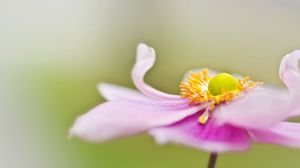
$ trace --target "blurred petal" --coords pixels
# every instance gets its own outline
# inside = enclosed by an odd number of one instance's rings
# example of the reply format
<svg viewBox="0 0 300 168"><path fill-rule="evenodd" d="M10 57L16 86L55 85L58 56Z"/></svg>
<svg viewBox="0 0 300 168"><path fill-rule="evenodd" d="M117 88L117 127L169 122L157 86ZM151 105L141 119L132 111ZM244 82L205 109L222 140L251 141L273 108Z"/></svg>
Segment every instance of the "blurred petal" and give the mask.
<svg viewBox="0 0 300 168"><path fill-rule="evenodd" d="M250 144L250 140L247 132L243 129L238 128L233 126L227 125L218 126L214 124L214 121L210 120L205 124L199 124L198 122L199 112L197 114L189 117L173 125L164 127L151 129L149 133L154 137L157 143L162 144L170 142L177 143L185 145L192 147L202 149L211 152L218 152L233 151L244 150L248 148Z"/></svg>
<svg viewBox="0 0 300 168"><path fill-rule="evenodd" d="M279 73L281 80L285 83L292 94L296 94L295 93L299 94L300 88L300 75L299 71L298 62L300 59L300 50L297 50L293 52L284 56L281 62Z"/></svg>
<svg viewBox="0 0 300 168"><path fill-rule="evenodd" d="M295 147L300 148L300 123L282 122L281 122L268 129L262 130L255 130L249 131L249 135L250 134L252 139L258 142L263 143L268 143L280 145L283 145L291 147Z"/></svg>
<svg viewBox="0 0 300 168"><path fill-rule="evenodd" d="M155 61L155 53L154 49L144 44L139 44L137 48L137 53L136 62L132 70L132 78L135 85L142 93L150 97L153 97L159 99L180 99L180 97L176 95L167 94L157 90L148 85L144 82L144 76L149 69L154 65Z"/></svg>
<svg viewBox="0 0 300 168"><path fill-rule="evenodd" d="M274 124L275 123L283 120L289 117L291 110L293 109L292 102L290 99L289 93L285 91L269 87L259 88L251 91L239 99L234 101L227 104L220 105L214 112L214 117L218 124L222 124L227 123L238 126L242 127L251 128L264 128Z"/></svg>
<svg viewBox="0 0 300 168"><path fill-rule="evenodd" d="M98 106L89 112L79 117L75 122L73 126L70 131L70 136L74 135L85 140L93 142L102 141L121 136L133 134L153 127L172 124L173 123L195 113L204 107L199 106L195 106L187 108L180 108L176 109L175 107L162 107L158 105L155 106L152 104L141 103L129 100L113 100L102 104Z"/></svg>

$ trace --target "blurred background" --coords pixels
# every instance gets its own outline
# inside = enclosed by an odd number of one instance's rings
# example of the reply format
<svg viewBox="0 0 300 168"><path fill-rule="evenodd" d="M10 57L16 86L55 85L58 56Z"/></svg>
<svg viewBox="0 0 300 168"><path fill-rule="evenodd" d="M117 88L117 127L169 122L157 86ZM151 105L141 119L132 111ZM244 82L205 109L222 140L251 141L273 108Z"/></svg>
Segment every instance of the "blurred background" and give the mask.
<svg viewBox="0 0 300 168"><path fill-rule="evenodd" d="M230 0L226 1L216 0L167 0L163 1L131 0L126 1L108 0L0 0L0 115L0 168L114 168L167 168L196 168L205 167L208 157L207 153L177 145L157 146L151 138L144 134L115 140L101 144L89 144L76 139L68 140L68 130L76 117L84 113L105 100L95 91L98 82L108 82L134 88L130 76L130 71L135 59L135 48L139 42L144 42L155 48L158 56L156 65L146 77L146 81L155 87L166 92L177 94L179 83L184 73L190 69L205 67L222 71L239 73L243 75L249 75L255 80L282 86L278 76L279 63L283 55L295 49L300 49L300 2L296 0L270 0L250 1ZM227 153L220 156L217 166L222 168L245 167L266 168L264 167L280 168L284 167L295 168L300 166L300 150L270 145L254 144L250 150L240 153Z"/></svg>

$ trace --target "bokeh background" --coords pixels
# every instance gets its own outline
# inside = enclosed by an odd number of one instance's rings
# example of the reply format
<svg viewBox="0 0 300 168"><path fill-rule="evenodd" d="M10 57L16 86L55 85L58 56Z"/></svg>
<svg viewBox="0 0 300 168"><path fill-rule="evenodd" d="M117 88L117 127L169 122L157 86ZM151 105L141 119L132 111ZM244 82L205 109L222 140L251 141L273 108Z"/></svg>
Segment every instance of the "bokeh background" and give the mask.
<svg viewBox="0 0 300 168"><path fill-rule="evenodd" d="M190 69L204 67L251 76L255 80L262 81L283 87L278 76L279 63L283 55L295 49L300 49L300 2L296 0L258 0L254 1L228 0L167 0L163 1L131 0L126 1L108 0L0 0L0 131L0 168L7 168L155 168L195 168L205 167L208 157L207 153L177 145L157 146L152 139L145 134L115 140L101 144L89 144L76 139L68 140L68 131L75 118L105 100L95 91L98 82L108 82L130 87L134 87L130 79L130 71L134 62L136 45L140 42L144 42L154 47L158 56L156 65L146 77L146 81L158 89L172 93L178 93L178 85L184 73ZM300 167L300 150L270 145L254 144L250 150L240 153L227 153L220 156L217 165L222 168L247 167L266 168L264 167L280 168L284 167L295 168Z"/></svg>

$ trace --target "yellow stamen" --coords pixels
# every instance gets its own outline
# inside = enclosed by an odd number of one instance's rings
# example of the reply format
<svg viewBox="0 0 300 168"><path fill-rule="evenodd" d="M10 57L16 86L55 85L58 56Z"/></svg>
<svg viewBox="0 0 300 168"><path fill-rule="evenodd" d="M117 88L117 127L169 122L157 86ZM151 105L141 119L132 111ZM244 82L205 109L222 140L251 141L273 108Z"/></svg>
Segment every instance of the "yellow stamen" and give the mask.
<svg viewBox="0 0 300 168"><path fill-rule="evenodd" d="M208 110L206 111L198 118L198 122L202 124L205 124L209 117L209 111Z"/></svg>
<svg viewBox="0 0 300 168"><path fill-rule="evenodd" d="M179 86L180 90L181 97L189 100L189 103L195 105L205 103L209 103L209 109L201 115L198 120L200 124L204 124L208 119L210 115L210 111L214 109L216 105L223 103L229 103L237 97L241 95L241 93L262 84L261 82L255 82L251 81L249 77L245 77L241 79L237 79L229 74L225 73L221 73L214 76L209 76L207 68L202 70L202 71L194 73L191 71L185 82L181 82Z"/></svg>

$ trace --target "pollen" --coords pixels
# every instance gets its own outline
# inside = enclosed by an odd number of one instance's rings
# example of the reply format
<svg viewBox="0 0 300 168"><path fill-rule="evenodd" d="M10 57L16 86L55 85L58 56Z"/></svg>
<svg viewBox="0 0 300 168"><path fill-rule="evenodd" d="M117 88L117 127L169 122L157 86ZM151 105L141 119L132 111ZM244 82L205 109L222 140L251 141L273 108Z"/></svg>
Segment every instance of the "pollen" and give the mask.
<svg viewBox="0 0 300 168"><path fill-rule="evenodd" d="M189 102L189 104L194 105L201 104L205 103L209 105L209 110L205 112L200 116L198 120L200 124L205 124L216 105L223 103L229 103L236 98L240 96L246 91L256 87L262 84L261 82L257 82L251 81L249 77L240 78L238 79L227 73L222 73L212 76L208 75L208 69L203 69L203 70L195 73L191 72L189 74L185 81L180 83L179 88L180 86L180 93L182 98L186 98Z"/></svg>

